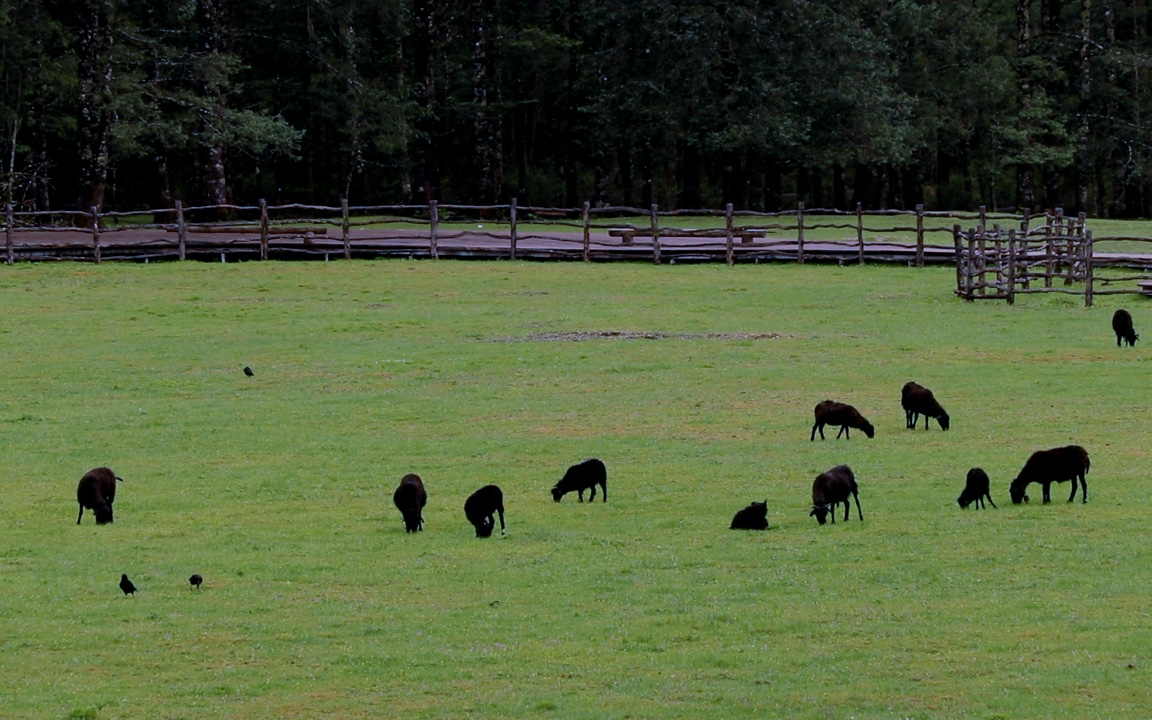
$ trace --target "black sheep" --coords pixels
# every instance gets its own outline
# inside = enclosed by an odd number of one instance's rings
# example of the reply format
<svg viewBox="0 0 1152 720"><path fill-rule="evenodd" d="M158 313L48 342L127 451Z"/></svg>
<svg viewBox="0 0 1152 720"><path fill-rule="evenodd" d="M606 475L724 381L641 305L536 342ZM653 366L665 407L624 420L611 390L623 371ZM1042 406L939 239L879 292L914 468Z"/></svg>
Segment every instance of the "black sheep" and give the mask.
<svg viewBox="0 0 1152 720"><path fill-rule="evenodd" d="M848 465L839 465L817 476L814 481L812 491L813 507L809 515L815 517L820 525L825 524L827 515L831 513L832 523L835 524L836 506L843 501L845 507L845 521L848 520L851 505L849 497L855 498L860 520L864 521L858 497L858 486L852 471Z"/></svg>
<svg viewBox="0 0 1152 720"><path fill-rule="evenodd" d="M906 415L906 427L912 430L916 427L919 415L924 415L926 419L926 430L928 429L932 418L936 418L942 430L949 430L950 419L947 413L935 398L932 391L914 382L908 382L902 387L901 403Z"/></svg>
<svg viewBox="0 0 1152 720"><path fill-rule="evenodd" d="M476 536L482 538L490 537L494 528L494 513L499 513L502 534L505 534L505 527L503 497L502 491L498 486L490 484L479 489L467 498L464 509L467 518L475 528Z"/></svg>
<svg viewBox="0 0 1152 720"><path fill-rule="evenodd" d="M415 474L408 474L403 477L393 495L394 503L402 514L408 533L421 531L423 522L422 513L427 501L427 493L420 477Z"/></svg>
<svg viewBox="0 0 1152 720"><path fill-rule="evenodd" d="M731 522L730 529L737 530L766 530L769 526L767 519L767 503L766 502L753 502L746 507L738 511Z"/></svg>
<svg viewBox="0 0 1152 720"><path fill-rule="evenodd" d="M850 439L849 428L861 429L869 439L874 437L874 427L853 406L829 400L825 400L814 407L815 423L812 428L810 440L813 440L818 429L822 440L825 439L824 430L824 425L841 426L837 439L842 433L846 439Z"/></svg>
<svg viewBox="0 0 1152 720"><path fill-rule="evenodd" d="M1126 341L1128 346L1132 348L1139 337L1134 330L1132 315L1126 309L1117 309L1112 318L1112 326L1117 338L1117 346L1122 347L1121 340Z"/></svg>
<svg viewBox="0 0 1152 720"><path fill-rule="evenodd" d="M957 501L959 506L964 510L975 501L977 509L982 509L984 505L984 499L996 509L990 494L990 480L986 472L980 468L972 468L967 472L966 485Z"/></svg>
<svg viewBox="0 0 1152 720"><path fill-rule="evenodd" d="M1072 488L1068 502L1072 502L1076 495L1078 479L1083 488L1082 503L1087 501L1086 475L1090 468L1090 461L1087 451L1077 444L1034 452L1010 486L1010 493L1013 504L1028 502L1029 498L1026 492L1027 485L1033 482L1041 483L1043 490L1043 503L1050 503L1050 486L1052 482L1062 482L1071 480Z"/></svg>
<svg viewBox="0 0 1152 720"><path fill-rule="evenodd" d="M583 503L583 493L586 488L591 490L589 502L594 500L596 493L596 485L602 488L603 503L607 501L607 491L606 486L607 474L605 465L600 459L592 458L568 468L564 476L550 491L555 502L559 502L564 495L575 490L578 494L579 501Z"/></svg>
<svg viewBox="0 0 1152 720"><path fill-rule="evenodd" d="M77 524L80 524L84 509L88 508L94 511L97 525L113 523L113 504L116 492L116 482L123 480L107 467L98 467L86 473L79 482L77 490L77 498L80 505Z"/></svg>

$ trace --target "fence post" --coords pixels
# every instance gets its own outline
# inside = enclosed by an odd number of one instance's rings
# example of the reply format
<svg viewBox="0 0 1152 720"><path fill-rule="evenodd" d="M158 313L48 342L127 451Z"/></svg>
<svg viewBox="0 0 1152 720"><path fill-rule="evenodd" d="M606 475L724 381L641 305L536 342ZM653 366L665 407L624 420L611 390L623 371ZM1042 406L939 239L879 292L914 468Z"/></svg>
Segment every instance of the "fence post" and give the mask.
<svg viewBox="0 0 1152 720"><path fill-rule="evenodd" d="M1016 253L1016 233L1014 229L1010 228L1008 232L1008 258L1009 262L1008 266L1007 287L1007 301L1009 305L1014 305L1015 287Z"/></svg>
<svg viewBox="0 0 1152 720"><path fill-rule="evenodd" d="M804 264L804 202L798 202L797 213L798 232L797 239L798 264Z"/></svg>
<svg viewBox="0 0 1152 720"><path fill-rule="evenodd" d="M7 202L5 212L6 219L5 232L5 241L7 261L8 266L14 264L14 247L13 243L14 221L13 205Z"/></svg>
<svg viewBox="0 0 1152 720"><path fill-rule="evenodd" d="M733 203L727 203L725 212L726 230L726 264L731 267L734 263L734 248L733 225Z"/></svg>
<svg viewBox="0 0 1152 720"><path fill-rule="evenodd" d="M186 260L187 229L185 221L183 204L180 199L175 201L179 259Z"/></svg>
<svg viewBox="0 0 1152 720"><path fill-rule="evenodd" d="M916 267L920 268L924 268L924 208L923 204L916 204Z"/></svg>
<svg viewBox="0 0 1152 720"><path fill-rule="evenodd" d="M1026 239L1029 233L1030 219L1030 208L1023 208L1023 216L1021 222L1021 232Z"/></svg>
<svg viewBox="0 0 1152 720"><path fill-rule="evenodd" d="M976 233L975 229L970 229L967 238L968 261L966 277L966 288L968 300L974 300L974 289L976 269L976 251L975 241Z"/></svg>
<svg viewBox="0 0 1152 720"><path fill-rule="evenodd" d="M857 226L858 260L859 264L863 265L865 261L863 226L863 222L862 203L858 202L856 206Z"/></svg>
<svg viewBox="0 0 1152 720"><path fill-rule="evenodd" d="M510 203L510 259L515 261L517 252L517 198L513 197Z"/></svg>
<svg viewBox="0 0 1152 720"><path fill-rule="evenodd" d="M1093 260L1094 254L1092 232L1091 230L1085 230L1085 237L1084 247L1085 261L1085 307L1091 307L1093 302L1094 284Z"/></svg>
<svg viewBox="0 0 1152 720"><path fill-rule="evenodd" d="M268 260L268 254L269 222L266 200L262 198L259 200L260 214L260 260Z"/></svg>
<svg viewBox="0 0 1152 720"><path fill-rule="evenodd" d="M92 218L92 232L94 255L95 264L101 264L101 258L100 236L99 225L99 212L97 206L91 206L90 211Z"/></svg>
<svg viewBox="0 0 1152 720"><path fill-rule="evenodd" d="M438 212L438 202L435 200L429 200L430 229L430 254L433 259L438 259L438 225L439 221Z"/></svg>
<svg viewBox="0 0 1152 720"><path fill-rule="evenodd" d="M963 280L964 274L964 263L962 243L961 226L958 224L953 224L953 233L955 252L956 278L957 294L964 298L964 284Z"/></svg>
<svg viewBox="0 0 1152 720"><path fill-rule="evenodd" d="M993 251L995 255L996 286L1002 289L1005 278L1005 273L1003 257L1002 232L998 223L993 225Z"/></svg>
<svg viewBox="0 0 1152 720"><path fill-rule="evenodd" d="M582 213L583 237L583 245L582 260L587 263L590 259L590 202L586 200L583 204Z"/></svg>
<svg viewBox="0 0 1152 720"><path fill-rule="evenodd" d="M341 227L342 231L342 240L344 248L345 259L351 259L350 248L350 233L349 204L346 197L342 197L341 201L342 223Z"/></svg>
<svg viewBox="0 0 1152 720"><path fill-rule="evenodd" d="M653 246L653 260L654 264L660 264L660 241L658 215L658 206L654 202L650 207L650 215L651 231Z"/></svg>

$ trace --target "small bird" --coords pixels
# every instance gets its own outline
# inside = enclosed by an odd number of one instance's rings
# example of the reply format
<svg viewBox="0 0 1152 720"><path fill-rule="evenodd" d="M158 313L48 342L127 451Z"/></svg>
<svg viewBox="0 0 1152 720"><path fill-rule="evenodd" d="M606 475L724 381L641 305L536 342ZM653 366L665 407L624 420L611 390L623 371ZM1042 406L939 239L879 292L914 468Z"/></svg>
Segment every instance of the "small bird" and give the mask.
<svg viewBox="0 0 1152 720"><path fill-rule="evenodd" d="M126 596L130 594L134 594L136 591L136 586L131 582L126 574L122 574L120 581L119 586Z"/></svg>
<svg viewBox="0 0 1152 720"><path fill-rule="evenodd" d="M249 366L245 366L243 370L246 376L250 377L254 377L254 372Z"/></svg>
<svg viewBox="0 0 1152 720"><path fill-rule="evenodd" d="M198 574L193 574L189 579L190 584L194 588L199 588L203 580L202 576Z"/></svg>

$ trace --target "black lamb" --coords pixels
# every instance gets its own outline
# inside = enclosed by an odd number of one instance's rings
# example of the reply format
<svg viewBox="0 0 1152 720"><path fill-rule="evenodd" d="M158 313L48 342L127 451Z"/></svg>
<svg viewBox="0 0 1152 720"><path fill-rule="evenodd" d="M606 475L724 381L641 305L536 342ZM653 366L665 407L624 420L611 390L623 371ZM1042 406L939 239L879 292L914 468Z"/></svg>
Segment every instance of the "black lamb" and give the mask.
<svg viewBox="0 0 1152 720"><path fill-rule="evenodd" d="M950 423L950 417L933 395L932 391L914 382L908 382L902 387L901 403L906 415L906 427L913 430L916 426L920 415L924 415L926 420L925 430L929 429L931 418L936 418L942 430L948 430Z"/></svg>
<svg viewBox="0 0 1152 720"><path fill-rule="evenodd" d="M498 486L490 484L479 489L467 498L464 508L467 519L475 528L476 536L482 538L490 537L494 528L494 514L498 512L502 534L505 534L505 525L503 499L502 491Z"/></svg>
<svg viewBox="0 0 1152 720"><path fill-rule="evenodd" d="M568 468L564 476L550 491L555 502L559 502L564 495L574 491L578 493L579 501L583 502L583 491L590 488L589 503L594 500L596 493L596 485L602 488L603 503L607 501L607 491L606 486L607 474L605 465L600 459L592 458Z"/></svg>
<svg viewBox="0 0 1152 720"><path fill-rule="evenodd" d="M766 530L769 526L767 519L767 503L766 502L753 502L746 507L738 511L731 522L730 529L737 530Z"/></svg>
<svg viewBox="0 0 1152 720"><path fill-rule="evenodd" d="M959 506L964 510L975 501L977 510L984 508L984 499L996 509L990 494L990 481L986 472L980 468L973 468L968 471L965 487L957 500Z"/></svg>
<svg viewBox="0 0 1152 720"><path fill-rule="evenodd" d="M809 515L815 517L820 525L825 524L827 515L831 513L832 523L835 524L836 507L843 501L845 508L845 522L849 517L851 504L849 498L854 497L859 515L859 520L864 521L858 497L858 486L852 471L848 465L839 465L817 476L813 482L812 495L813 507Z"/></svg>
<svg viewBox="0 0 1152 720"><path fill-rule="evenodd" d="M107 467L98 467L86 473L79 482L77 490L77 497L80 507L77 521L79 525L85 508L92 510L95 514L97 525L113 523L113 504L116 492L116 483L123 480Z"/></svg>
<svg viewBox="0 0 1152 720"><path fill-rule="evenodd" d="M403 477L393 495L394 503L402 514L408 533L421 531L423 522L422 511L427 501L427 493L420 477L415 474L408 474Z"/></svg>
<svg viewBox="0 0 1152 720"><path fill-rule="evenodd" d="M1139 338L1138 334L1134 330L1132 315L1125 309L1117 309L1112 318L1112 326L1117 338L1117 346L1122 347L1121 341L1124 340L1128 347L1132 347Z"/></svg>
<svg viewBox="0 0 1152 720"><path fill-rule="evenodd" d="M1050 503L1050 485L1054 482L1062 482L1071 480L1072 488L1068 502L1072 502L1076 495L1078 479L1083 488L1082 503L1087 501L1086 475L1090 468L1090 461L1087 451L1077 444L1034 452L1010 486L1010 493L1013 504L1030 501L1026 491L1027 485L1033 482L1040 483L1043 489L1043 503Z"/></svg>
<svg viewBox="0 0 1152 720"><path fill-rule="evenodd" d="M869 439L874 437L874 426L862 416L856 408L850 405L830 400L825 400L814 407L815 422L812 428L810 440L813 440L818 429L822 440L825 439L824 430L824 425L841 426L837 439L842 433L846 439L850 439L849 428L861 429Z"/></svg>

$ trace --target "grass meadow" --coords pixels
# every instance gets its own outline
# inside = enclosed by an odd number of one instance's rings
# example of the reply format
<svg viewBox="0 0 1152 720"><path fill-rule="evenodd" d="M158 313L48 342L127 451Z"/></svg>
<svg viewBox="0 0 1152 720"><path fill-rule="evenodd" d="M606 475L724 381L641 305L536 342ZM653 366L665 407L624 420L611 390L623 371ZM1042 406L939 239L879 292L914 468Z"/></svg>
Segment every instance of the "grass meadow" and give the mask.
<svg viewBox="0 0 1152 720"><path fill-rule="evenodd" d="M358 261L324 263L17 265L0 271L0 443L4 516L0 531L0 712L4 718L1115 718L1152 716L1152 560L1149 555L1152 310L1144 299L1020 297L1015 306L956 300L953 268ZM1011 506L1007 485L1032 451L1075 442L1090 450L1089 503L1066 503L1069 485L1054 485L1052 505ZM840 462L854 467L865 518L820 527L808 515L812 477ZM122 476L113 525L76 524L76 482L87 469L106 463ZM827 397L853 403L877 426L876 439L809 441L813 405ZM547 491L568 465L593 455L609 466L608 503L553 502ZM466 495L489 481L505 489L508 535L479 541L461 512ZM949 432L905 429L899 389L909 379L931 387L953 418ZM407 472L421 474L430 494L424 533L407 535L390 493ZM988 470L999 509L961 511L954 503L970 466ZM736 509L767 498L771 528L761 533L727 530ZM1108 319L1123 304L1147 338L1133 349L1117 349ZM665 333L662 339L563 339L597 330ZM140 588L129 598L116 587L123 572ZM206 579L198 592L186 583L194 571Z"/></svg>

